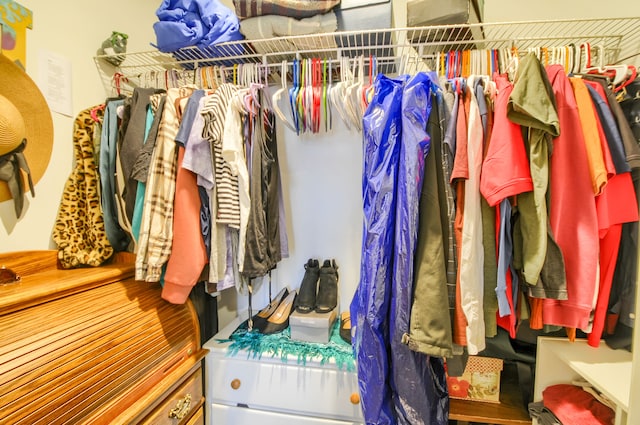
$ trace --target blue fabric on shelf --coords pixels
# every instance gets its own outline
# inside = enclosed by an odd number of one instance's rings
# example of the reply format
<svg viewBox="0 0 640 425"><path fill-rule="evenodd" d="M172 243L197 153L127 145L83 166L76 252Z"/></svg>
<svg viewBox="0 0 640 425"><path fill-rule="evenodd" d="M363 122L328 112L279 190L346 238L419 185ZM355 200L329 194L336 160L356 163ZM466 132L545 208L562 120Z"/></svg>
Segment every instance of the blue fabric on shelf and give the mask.
<svg viewBox="0 0 640 425"><path fill-rule="evenodd" d="M206 48L220 43L245 39L239 30L240 26L239 20L234 12L219 1L203 0L163 0L156 12L159 21L153 25L157 40L156 48L163 52L172 52L185 47L196 46L200 48Z"/></svg>
<svg viewBox="0 0 640 425"><path fill-rule="evenodd" d="M290 328L288 327L283 331L275 334L265 335L255 331L248 331L246 320L226 339L216 339L221 342L231 342L228 352L230 356L236 356L242 351L247 351L247 358L255 358L259 359L265 356L276 358L280 357L285 364L288 360L288 356L293 356L297 358L297 364L305 365L309 361L317 361L323 364L334 361L338 368L350 371L355 371L355 360L351 345L340 338L339 331L339 321L335 322L332 329L329 342L325 344L291 340L290 335Z"/></svg>

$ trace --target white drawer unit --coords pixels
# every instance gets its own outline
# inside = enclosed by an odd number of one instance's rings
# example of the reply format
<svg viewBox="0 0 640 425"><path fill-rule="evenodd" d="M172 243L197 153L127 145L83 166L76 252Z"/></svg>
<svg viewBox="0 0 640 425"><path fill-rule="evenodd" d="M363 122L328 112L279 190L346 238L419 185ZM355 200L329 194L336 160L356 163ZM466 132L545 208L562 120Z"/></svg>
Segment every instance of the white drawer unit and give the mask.
<svg viewBox="0 0 640 425"><path fill-rule="evenodd" d="M341 369L331 362L323 363L307 359L306 364L299 364L297 357L291 356L285 359L264 354L260 359L242 351L230 357L228 350L229 343L221 343L216 340L227 337L237 326L239 322L235 321L204 345L209 351L206 357L205 370L206 424L214 425L252 423L254 419L262 425L287 423L336 425L363 424L358 388L356 372Z"/></svg>

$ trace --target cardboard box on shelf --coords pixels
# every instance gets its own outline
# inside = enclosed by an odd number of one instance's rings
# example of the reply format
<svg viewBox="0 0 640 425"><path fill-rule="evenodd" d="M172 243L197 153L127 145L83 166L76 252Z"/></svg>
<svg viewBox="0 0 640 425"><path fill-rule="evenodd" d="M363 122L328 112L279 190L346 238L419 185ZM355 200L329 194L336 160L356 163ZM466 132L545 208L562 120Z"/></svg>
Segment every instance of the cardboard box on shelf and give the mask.
<svg viewBox="0 0 640 425"><path fill-rule="evenodd" d="M469 356L464 372L461 376L457 377L447 376L447 381L450 398L453 398L498 403L500 402L500 382L501 372L503 368L503 360L496 358L476 356Z"/></svg>

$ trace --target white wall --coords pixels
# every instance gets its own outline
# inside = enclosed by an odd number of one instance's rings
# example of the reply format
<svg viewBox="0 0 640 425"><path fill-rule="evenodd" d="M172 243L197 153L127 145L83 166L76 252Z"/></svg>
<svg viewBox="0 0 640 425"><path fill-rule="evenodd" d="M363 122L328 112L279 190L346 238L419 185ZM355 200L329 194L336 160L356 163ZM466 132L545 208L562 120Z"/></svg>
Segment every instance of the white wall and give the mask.
<svg viewBox="0 0 640 425"><path fill-rule="evenodd" d="M27 72L34 81L38 81L38 57L41 52L51 52L64 57L72 63L72 103L74 116L81 110L104 102L105 92L93 59L99 46L114 30L129 34L128 51L151 50L150 43L156 41L152 26L156 19L154 2L137 0L117 0L107 1L87 0L80 2L68 0L57 1L43 0L20 0L17 2L33 12L33 30L27 30ZM73 155L72 144L73 118L53 113L54 141L51 159L47 170L35 188L36 197L27 196L22 218L16 219L12 200L0 202L0 252L55 248L51 235L63 187L72 169Z"/></svg>
<svg viewBox="0 0 640 425"><path fill-rule="evenodd" d="M358 279L361 226L361 154L360 135L339 125L328 135L298 137L281 127L279 139L292 256L280 264L273 275L274 291L284 284L297 289L304 273L303 264L310 258L336 258L340 269L342 309L346 309ZM155 40L152 24L156 21L155 10L161 1L122 0L102 1L88 0L83 2L40 0L21 0L20 4L32 10L34 15L33 29L27 32L27 71L36 81L38 76L38 54L43 51L53 52L70 59L73 71L73 114L104 101L106 93L93 60L100 43L115 30L129 34L128 52L148 51ZM54 113L55 140L49 168L36 187L36 198L28 196L24 215L16 221L12 201L0 202L0 252L6 252L35 249L56 249L50 237L64 183L72 170L72 140L73 118ZM534 2L485 0L485 21L506 21L554 18L640 16L640 2L612 0L604 8L602 1L561 1L543 0ZM224 293L222 307L225 318L235 314L235 295L232 291ZM266 288L257 294L254 306L264 305L266 299ZM241 308L246 305L246 297L237 298ZM402 0L394 0L394 5L401 4ZM229 6L232 0L224 0Z"/></svg>

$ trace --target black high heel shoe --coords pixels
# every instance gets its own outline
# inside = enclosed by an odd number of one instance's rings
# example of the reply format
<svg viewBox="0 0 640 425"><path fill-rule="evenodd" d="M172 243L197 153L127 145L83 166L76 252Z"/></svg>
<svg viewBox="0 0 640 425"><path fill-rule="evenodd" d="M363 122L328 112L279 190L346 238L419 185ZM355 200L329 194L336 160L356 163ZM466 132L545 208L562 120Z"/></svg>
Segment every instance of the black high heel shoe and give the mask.
<svg viewBox="0 0 640 425"><path fill-rule="evenodd" d="M288 287L284 287L286 288L281 289L266 307L265 307L252 317L252 323L254 328L260 329L260 327L264 326L263 322L267 320L275 311L284 298L288 296L289 292Z"/></svg>
<svg viewBox="0 0 640 425"><path fill-rule="evenodd" d="M273 334L282 331L289 326L289 317L293 310L295 300L297 294L295 290L293 290L283 299L271 316L262 322L262 326L258 327L258 330L264 335Z"/></svg>
<svg viewBox="0 0 640 425"><path fill-rule="evenodd" d="M309 313L315 309L316 303L316 297L319 274L319 260L309 259L305 266L305 272L300 287L298 297L296 301L295 310L304 314Z"/></svg>
<svg viewBox="0 0 640 425"><path fill-rule="evenodd" d="M315 311L318 313L326 313L332 311L337 305L338 277L337 266L334 260L325 260L319 272L319 281L318 288Z"/></svg>

